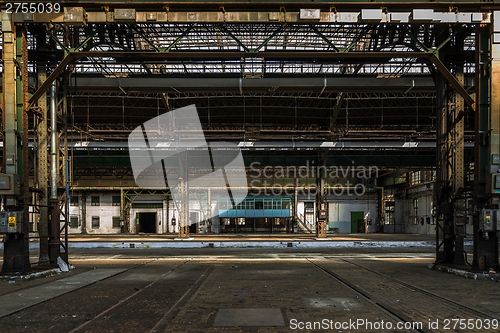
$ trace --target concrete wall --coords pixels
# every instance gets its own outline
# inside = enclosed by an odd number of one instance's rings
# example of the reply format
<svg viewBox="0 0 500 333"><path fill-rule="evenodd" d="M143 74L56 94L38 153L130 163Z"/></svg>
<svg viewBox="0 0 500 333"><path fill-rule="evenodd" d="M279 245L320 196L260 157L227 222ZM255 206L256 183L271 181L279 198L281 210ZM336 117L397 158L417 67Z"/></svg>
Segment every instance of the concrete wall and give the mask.
<svg viewBox="0 0 500 333"><path fill-rule="evenodd" d="M114 234L123 232L121 227L114 228L112 225L113 216L120 217L120 206L112 206L112 197L120 195L119 191L111 193L86 193L86 231L90 234ZM178 233L179 217L177 209L172 201L170 201L167 209L167 200L162 196L138 196L133 203L142 203L161 204L162 208L130 208L129 233L137 233L136 216L137 213L156 213L156 234L174 233ZM82 222L83 209L81 195L74 193L78 198L78 206L70 206L70 217L77 217L80 225L76 228L69 228L69 233L74 234L82 233L83 221ZM204 219L204 215L201 212L201 206L198 200L193 199L190 204L190 211L198 214L199 219ZM99 228L92 228L92 216L98 216L100 221ZM197 230L203 233L206 232L206 223L198 223ZM93 206L91 200L91 196L99 196L99 206ZM214 198L211 208L215 212L216 203ZM172 225L172 217L176 217L176 226ZM217 221L214 221L212 228L217 229ZM207 209L206 204L202 208Z"/></svg>
<svg viewBox="0 0 500 333"><path fill-rule="evenodd" d="M78 205L76 206L71 206L69 207L70 217L74 217L78 218L78 227L76 228L68 228L68 233L71 234L78 234L82 233L82 203L81 198L82 197L78 196Z"/></svg>
<svg viewBox="0 0 500 333"><path fill-rule="evenodd" d="M388 189L383 193L387 196L393 196L395 204L394 209L394 224L385 224L383 227L384 233L401 233L424 234L435 234L435 220L433 216L434 193L433 184L429 182L424 183L404 189L400 188L396 189ZM416 212L414 208L414 199L418 200L418 207Z"/></svg>
<svg viewBox="0 0 500 333"><path fill-rule="evenodd" d="M401 191L388 188L384 193L395 195L395 223L390 225L383 225L383 228L379 228L378 213L378 192L366 193L360 196L350 195L331 195L327 196L328 206L328 226L331 232L336 227L340 233L351 233L351 212L359 211L364 213L365 222L371 220L371 224L365 223L365 232L406 233L435 234L435 223L433 214L433 191L432 184L421 184ZM86 228L88 234L115 234L121 232L121 228L114 228L112 224L113 216L120 216L120 206L112 206L112 197L120 193L87 193ZM177 209L171 200L168 209L165 198L161 196L144 196L136 198L136 203L160 203L163 208L130 208L130 233L136 233L136 213L147 212L152 212L156 214L156 234L178 233L179 217ZM79 228L69 228L70 234L82 233L82 202L79 196L79 206L70 206L70 216L77 216L79 220ZM200 220L204 219L201 208L206 209L206 203L202 208L197 200L193 200L190 205L190 212L197 212ZM303 215L305 202L314 201L306 196L298 196L298 211ZM212 232L219 233L219 218L215 215L212 226ZM96 195L100 197L100 206L91 206L91 197ZM99 216L100 220L99 228L92 228L92 216ZM211 206L213 216L217 211L217 198L213 198ZM198 224L197 231L203 233L207 231L207 225ZM413 207L413 199L418 199L418 211L416 216ZM171 225L172 217L176 217L176 226ZM414 223L415 216L419 218L419 224ZM468 224L468 229L472 230L472 226ZM309 227L314 230L314 224Z"/></svg>
<svg viewBox="0 0 500 333"><path fill-rule="evenodd" d="M112 195L110 195L99 193L91 193L87 196L86 215L86 231L90 234L113 234L121 232L121 227L113 228L112 223L114 216L120 216L120 206L112 206ZM69 228L69 233L73 234L82 233L83 222L82 219L82 202L79 196L78 206L70 206L70 217L78 217L79 223L79 228ZM99 228L92 228L92 219L93 215L99 217ZM100 201L98 206L91 206L91 196L99 196Z"/></svg>
<svg viewBox="0 0 500 333"><path fill-rule="evenodd" d="M365 195L357 197L349 196L345 195L336 197L328 198L329 204L329 229L338 228L339 233L351 233L351 212L363 212L364 214L365 226L364 231L370 233L376 231L376 224L378 220L377 212L378 206L377 197L376 193L365 194Z"/></svg>

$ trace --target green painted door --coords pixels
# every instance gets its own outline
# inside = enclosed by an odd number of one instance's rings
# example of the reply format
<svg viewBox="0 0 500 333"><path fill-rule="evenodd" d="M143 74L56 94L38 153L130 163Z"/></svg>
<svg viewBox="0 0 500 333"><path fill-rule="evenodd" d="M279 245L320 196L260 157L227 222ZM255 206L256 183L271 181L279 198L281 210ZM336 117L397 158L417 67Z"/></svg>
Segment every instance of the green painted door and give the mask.
<svg viewBox="0 0 500 333"><path fill-rule="evenodd" d="M351 233L358 233L359 227L360 227L359 224L362 223L362 222L364 218L364 212L351 212Z"/></svg>

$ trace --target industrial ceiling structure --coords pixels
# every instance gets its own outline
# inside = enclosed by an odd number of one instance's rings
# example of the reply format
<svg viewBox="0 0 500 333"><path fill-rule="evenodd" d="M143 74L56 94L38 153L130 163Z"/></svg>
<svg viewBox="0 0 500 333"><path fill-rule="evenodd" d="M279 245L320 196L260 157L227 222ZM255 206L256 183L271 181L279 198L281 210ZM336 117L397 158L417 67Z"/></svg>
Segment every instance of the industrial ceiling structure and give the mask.
<svg viewBox="0 0 500 333"><path fill-rule="evenodd" d="M59 245L56 227L49 238L49 221L64 208L67 174L83 188L87 179L133 179L128 156L127 139L133 129L166 112L195 104L207 142L227 141L238 144L246 162L258 161L266 165L302 165L311 160L323 165L377 165L390 171L399 168L437 168L436 203L438 220L437 253L439 260L453 262L463 255L463 224L468 215L474 214L475 237L474 265L498 266L498 241L495 230L484 227L480 212L499 204L494 182L500 161L489 157L500 154L500 123L497 96L500 31L500 6L493 2L471 1L386 1L382 2L326 1L111 1L74 0L57 3L7 3L2 5L2 63L3 173L19 175L23 199L12 202L10 209L28 214L28 201L35 198L47 248L57 252ZM22 265L27 242L16 236L5 243L10 257L6 260L12 267ZM466 193L473 194L475 208L473 213L466 211ZM189 136L189 128L178 128L175 132L181 139ZM48 165L53 165L59 176L52 178ZM467 173L474 174L473 181L467 181Z"/></svg>

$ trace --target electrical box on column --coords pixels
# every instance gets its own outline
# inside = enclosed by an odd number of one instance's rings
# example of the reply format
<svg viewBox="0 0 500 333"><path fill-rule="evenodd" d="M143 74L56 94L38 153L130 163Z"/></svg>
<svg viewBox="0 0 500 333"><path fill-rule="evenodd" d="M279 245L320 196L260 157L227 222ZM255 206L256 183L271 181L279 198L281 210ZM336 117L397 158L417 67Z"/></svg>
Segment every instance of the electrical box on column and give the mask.
<svg viewBox="0 0 500 333"><path fill-rule="evenodd" d="M499 225L498 220L500 216L500 210L496 208L491 208L485 207L482 211L480 223L480 227L482 231L494 232L499 230Z"/></svg>
<svg viewBox="0 0 500 333"><path fill-rule="evenodd" d="M0 174L0 195L4 197L4 208L8 209L0 212L0 234L11 234L22 233L23 229L22 227L23 219L23 212L21 211L10 210L11 208L15 208L18 202L17 198L20 194L20 184L18 175L14 174Z"/></svg>
<svg viewBox="0 0 500 333"><path fill-rule="evenodd" d="M23 212L17 211L0 211L0 234L11 234L22 233Z"/></svg>
<svg viewBox="0 0 500 333"><path fill-rule="evenodd" d="M19 179L18 175L12 174L0 174L0 195L9 196L9 195L14 196L20 195L20 188Z"/></svg>
<svg viewBox="0 0 500 333"><path fill-rule="evenodd" d="M496 195L500 195L500 154L491 154L490 159L490 164L489 171L487 175L487 190L489 194Z"/></svg>

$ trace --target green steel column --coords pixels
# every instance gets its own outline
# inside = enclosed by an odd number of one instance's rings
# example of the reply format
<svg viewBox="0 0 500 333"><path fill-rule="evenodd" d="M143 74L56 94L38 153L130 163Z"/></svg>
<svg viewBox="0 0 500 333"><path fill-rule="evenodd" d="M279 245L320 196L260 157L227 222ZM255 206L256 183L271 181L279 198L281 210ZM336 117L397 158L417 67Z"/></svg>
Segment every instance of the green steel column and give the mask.
<svg viewBox="0 0 500 333"><path fill-rule="evenodd" d="M15 133L17 125L16 122L16 95L17 91L16 86L18 80L15 64L16 52L16 33L14 25L10 20L10 16L4 12L2 13L3 51L2 57L3 61L2 86L3 98L4 128L5 130L4 139L4 169L6 173L11 174L17 173L17 160L16 137Z"/></svg>
<svg viewBox="0 0 500 333"><path fill-rule="evenodd" d="M16 132L22 133L27 130L27 122L23 123L24 107L27 102L27 95L23 94L23 90L27 88L27 50L24 27L14 25L11 15L2 10L1 14L3 47L2 52L3 67L2 78L3 105L4 147L4 169L6 174L18 174L20 182L23 186L24 206L27 206L26 195L29 184L26 172L27 168L23 168L23 159L22 141L17 138ZM5 235L2 274L26 273L30 271L28 234L29 228L29 222L25 207L20 206L17 197L11 197L6 204L7 208L19 211L24 211L23 221L23 232L19 234L9 234ZM24 85L20 72L24 72ZM16 70L16 63L20 65ZM27 144L24 149L28 149ZM23 185L23 180L27 181Z"/></svg>

